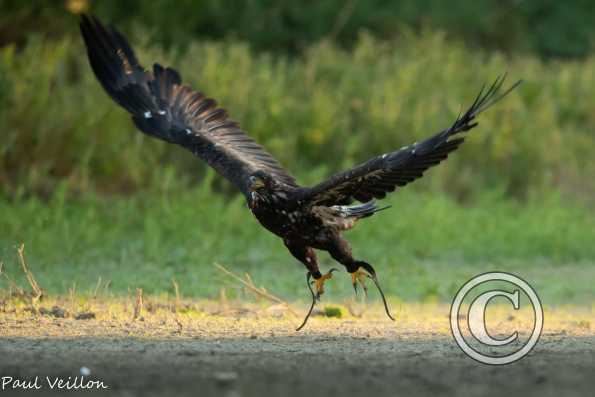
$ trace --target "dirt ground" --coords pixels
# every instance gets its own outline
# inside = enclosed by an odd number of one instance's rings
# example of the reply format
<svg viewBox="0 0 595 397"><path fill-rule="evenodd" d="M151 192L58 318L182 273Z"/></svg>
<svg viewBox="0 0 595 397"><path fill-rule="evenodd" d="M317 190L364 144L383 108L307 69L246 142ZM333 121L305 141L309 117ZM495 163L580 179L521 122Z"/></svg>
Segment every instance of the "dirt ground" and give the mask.
<svg viewBox="0 0 595 397"><path fill-rule="evenodd" d="M544 328L541 339L529 356L514 364L502 367L486 366L467 357L454 342L450 332L447 305L403 305L396 310L397 323L383 318L380 308L369 309L361 319L346 314L342 319L315 317L302 332L294 332L300 321L281 307L271 307L261 310L191 311L181 314L165 310L144 313L142 319L131 319L132 307L119 311L111 307L97 312L96 318L77 320L70 316L60 318L61 313L36 312L25 309L5 309L0 314L0 377L9 376L22 379L41 378L42 389L17 393L11 390L0 391L1 395L56 395L62 392L50 389L43 380L47 376L65 378L79 376L87 367L91 374L85 378L101 380L109 389L96 392L119 396L138 395L263 396L325 396L342 395L351 396L484 395L587 396L595 389L595 318L593 308L561 308L546 311ZM512 317L490 324L505 333L519 323Z"/></svg>

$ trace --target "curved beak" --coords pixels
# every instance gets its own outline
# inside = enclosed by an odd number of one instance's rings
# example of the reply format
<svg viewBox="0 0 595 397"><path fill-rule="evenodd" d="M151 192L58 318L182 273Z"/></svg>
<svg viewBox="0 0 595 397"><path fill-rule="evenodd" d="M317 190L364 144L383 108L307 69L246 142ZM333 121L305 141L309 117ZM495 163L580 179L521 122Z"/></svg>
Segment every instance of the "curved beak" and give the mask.
<svg viewBox="0 0 595 397"><path fill-rule="evenodd" d="M257 201L262 191L261 190L264 186L265 188L265 183L262 179L254 177L251 177L249 183L248 188L250 196L250 201L251 201L250 205L251 207L255 207L257 203Z"/></svg>
<svg viewBox="0 0 595 397"><path fill-rule="evenodd" d="M249 189L253 192L265 186L264 182L262 180L258 179L255 179L257 180L252 181L250 185Z"/></svg>

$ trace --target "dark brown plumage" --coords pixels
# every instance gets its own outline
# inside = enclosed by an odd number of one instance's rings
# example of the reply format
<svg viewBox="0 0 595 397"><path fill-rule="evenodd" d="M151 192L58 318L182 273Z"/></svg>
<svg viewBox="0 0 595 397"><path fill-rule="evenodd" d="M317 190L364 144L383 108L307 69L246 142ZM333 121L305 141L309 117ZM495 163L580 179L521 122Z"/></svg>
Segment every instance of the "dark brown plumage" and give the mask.
<svg viewBox="0 0 595 397"><path fill-rule="evenodd" d="M113 28L103 26L96 18L83 16L81 22L81 30L87 49L90 64L98 80L111 98L130 113L136 126L146 134L184 147L206 162L239 189L244 195L253 214L265 228L282 238L290 253L307 267L308 283L313 276L316 289L310 311L323 291L324 282L331 277L332 271L324 275L319 270L314 249L326 250L352 274L352 283L357 292L357 284L365 288L364 277L370 277L378 287L376 272L370 264L353 258L349 244L342 238L341 233L354 227L357 221L380 211L372 199L382 199L388 193L421 177L427 169L438 164L463 143L464 138L459 135L477 126L476 116L505 96L521 82L516 83L501 93L504 77L497 79L490 87L482 89L471 107L448 128L423 141L374 158L345 172L339 173L311 188L299 186L294 179L273 156L242 131L212 99L182 84L180 75L175 70L155 64L150 72L141 67L133 51L123 36ZM384 296L379 288L389 316Z"/></svg>

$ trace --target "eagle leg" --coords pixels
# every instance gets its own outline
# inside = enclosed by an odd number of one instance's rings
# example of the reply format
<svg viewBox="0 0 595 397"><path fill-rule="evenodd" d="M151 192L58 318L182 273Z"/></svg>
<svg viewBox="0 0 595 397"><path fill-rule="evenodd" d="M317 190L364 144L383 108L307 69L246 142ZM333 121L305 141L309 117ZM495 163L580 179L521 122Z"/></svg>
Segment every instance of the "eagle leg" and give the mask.
<svg viewBox="0 0 595 397"><path fill-rule="evenodd" d="M363 261L355 260L352 255L351 249L348 242L339 235L335 233L332 237L325 248L334 260L344 265L349 273L351 273L353 287L357 294L357 285L359 282L367 296L367 289L365 285L365 278L368 278L372 280L380 293L387 316L392 320L395 321L394 317L390 313L386 299L382 289L379 284L374 268L369 264Z"/></svg>
<svg viewBox="0 0 595 397"><path fill-rule="evenodd" d="M324 275L322 275L317 279L311 282L312 274L309 270L307 273L306 280L307 286L311 294L312 300L311 305L302 323L295 331L300 331L306 324L312 312L315 305L324 291L323 285L326 280L332 278L332 273L338 269L332 268ZM315 293L311 286L313 284L315 284L317 293Z"/></svg>
<svg viewBox="0 0 595 397"><path fill-rule="evenodd" d="M312 248L307 246L300 242L288 239L283 239L284 243L294 257L303 263L308 270L306 277L307 286L312 297L312 302L309 310L301 325L295 330L297 331L301 330L306 324L316 303L324 292L324 283L328 280L332 278L332 273L338 269L333 268L327 273L322 275L319 269L315 252ZM314 284L315 290L312 287Z"/></svg>
<svg viewBox="0 0 595 397"><path fill-rule="evenodd" d="M307 286L311 294L312 298L311 306L310 307L301 325L297 328L296 327L296 331L300 331L306 324L310 316L317 301L316 295L315 294L311 286L311 276L312 276L311 272L307 272L306 280Z"/></svg>

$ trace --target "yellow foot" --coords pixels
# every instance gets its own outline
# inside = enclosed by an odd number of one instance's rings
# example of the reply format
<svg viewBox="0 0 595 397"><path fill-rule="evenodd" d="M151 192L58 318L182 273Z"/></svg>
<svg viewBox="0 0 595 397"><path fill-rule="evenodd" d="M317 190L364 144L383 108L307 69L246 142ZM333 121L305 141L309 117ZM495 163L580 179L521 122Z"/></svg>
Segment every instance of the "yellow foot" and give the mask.
<svg viewBox="0 0 595 397"><path fill-rule="evenodd" d="M319 299L320 297L324 292L324 283L328 280L332 278L332 272L336 270L335 268L329 270L329 272L323 275L319 278L314 281L316 292L316 299Z"/></svg>
<svg viewBox="0 0 595 397"><path fill-rule="evenodd" d="M364 291L366 298L367 296L367 286L365 285L365 281L369 276L367 272L363 269L360 266L355 272L351 273L352 281L352 283L356 296L358 292L358 284L361 286Z"/></svg>

